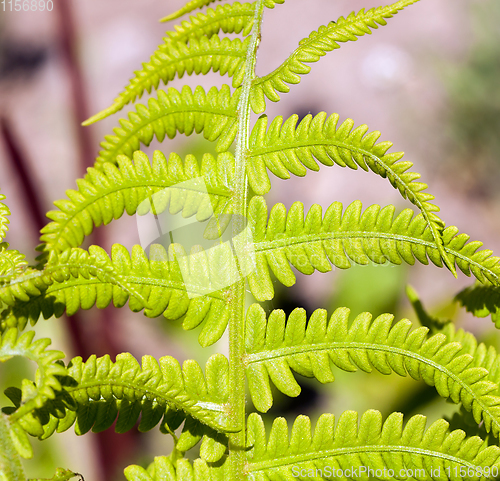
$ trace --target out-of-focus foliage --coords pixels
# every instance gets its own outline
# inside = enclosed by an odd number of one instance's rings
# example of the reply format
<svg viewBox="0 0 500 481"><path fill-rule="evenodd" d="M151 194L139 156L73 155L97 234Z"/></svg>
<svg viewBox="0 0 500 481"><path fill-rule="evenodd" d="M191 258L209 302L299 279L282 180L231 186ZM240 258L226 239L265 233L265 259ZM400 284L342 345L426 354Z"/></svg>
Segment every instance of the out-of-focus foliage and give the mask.
<svg viewBox="0 0 500 481"><path fill-rule="evenodd" d="M449 131L452 156L449 160L456 167L458 162L462 173L461 178L466 180L470 193L476 196L498 196L498 178L491 175L491 168L498 165L500 160L500 3L495 0L474 2L471 7L474 40L465 61L452 68L447 77L446 86L449 96Z"/></svg>

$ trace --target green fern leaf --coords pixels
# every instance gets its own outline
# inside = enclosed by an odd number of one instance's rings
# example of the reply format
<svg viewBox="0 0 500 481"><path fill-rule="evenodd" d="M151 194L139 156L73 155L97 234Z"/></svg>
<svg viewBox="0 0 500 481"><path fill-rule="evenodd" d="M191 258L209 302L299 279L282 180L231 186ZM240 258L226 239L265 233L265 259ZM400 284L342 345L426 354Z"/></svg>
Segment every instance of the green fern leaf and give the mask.
<svg viewBox="0 0 500 481"><path fill-rule="evenodd" d="M45 318L53 316L60 317L65 311L69 316L80 309L89 309L95 305L99 308L104 308L112 302L117 307L124 306L128 299L130 310L138 312L146 306L145 315L149 317L157 317L161 315L172 320L183 318L183 327L188 330L203 326L198 339L203 347L212 344L221 337L227 326L229 313L224 290L211 290L213 274L225 268L223 259L215 259L210 248L207 256L186 256L178 245L170 245L168 254L162 246L157 245L152 249L149 260L140 246L134 246L131 256L122 245L115 244L112 249L111 259L103 249L93 245L89 250L90 259L97 259L100 269L96 271L95 261L89 265L86 273L84 261L80 263L72 278L62 276L58 279L50 279L49 285L29 295L22 291L23 297L17 291L11 292L18 284L4 288L0 287L0 296L11 307L1 314L4 325L25 325L29 320L33 325L42 313ZM70 274L71 270L64 262L69 252L64 251L61 255L61 267L54 266L55 271ZM85 260L85 250L72 249L82 255ZM37 280L43 276L43 270Z"/></svg>
<svg viewBox="0 0 500 481"><path fill-rule="evenodd" d="M379 25L387 25L386 19L392 17L407 6L417 2L419 0L401 0L391 5L372 9L366 12L363 8L358 14L352 13L346 18L341 17L335 22L331 22L326 26L321 27L299 42L299 47L275 70L264 77L256 78L253 83L250 100L253 111L258 114L264 112L266 107L265 97L274 102L281 100L278 92L287 93L291 89L287 84L300 84L300 76L310 72L311 67L305 64L316 62L328 52L340 48L339 42L355 41L361 36L372 33L370 29L377 29ZM268 3L277 3L272 0Z"/></svg>
<svg viewBox="0 0 500 481"><path fill-rule="evenodd" d="M104 250L95 246L91 246L88 252L81 249L68 249L60 254L53 252L47 263L42 270L29 269L21 275L9 279L9 283L0 284L0 301L10 307L1 313L2 322L1 326L3 331L7 327L18 327L23 330L29 318L33 324L38 320L41 306L36 313L32 313L32 301L45 296L52 286L54 290L68 282L68 285L78 284L78 278L84 279L93 284L113 286L134 298L136 303L144 307L149 307L142 294L127 282L125 278L114 270L112 263ZM30 310L30 315L17 318L12 315L12 309L20 302ZM88 295L85 301L88 302ZM95 297L91 304L95 301Z"/></svg>
<svg viewBox="0 0 500 481"><path fill-rule="evenodd" d="M231 96L230 88L224 84L220 90L213 86L207 93L199 85L193 92L189 86L184 86L180 92L173 88L169 88L167 93L159 90L157 99L150 99L147 107L140 104L136 106L136 111L129 113L128 120L120 120L121 128L114 128L115 136L106 136L105 141L100 144L103 148L96 161L96 167L102 167L102 163L109 162L116 163L117 156L122 154L132 158L132 153L139 149L141 144L147 146L152 142L154 135L161 143L165 137L174 138L178 132L190 135L194 132L203 134L207 140L212 141L219 139L217 146L219 151L225 151L234 140L237 130L237 106L241 89L236 90Z"/></svg>
<svg viewBox="0 0 500 481"><path fill-rule="evenodd" d="M204 36L198 38L189 38L189 46L182 40L170 40L161 46L152 56L149 62L143 64L143 68L135 72L135 76L123 92L115 100L111 106L87 120L83 125L89 125L119 111L126 105L141 97L146 90L149 94L153 89L157 89L161 80L166 85L176 77L182 78L184 74L193 75L206 74L210 71L218 72L222 75L227 75L234 78L232 84L235 88L241 85L244 75L245 59L248 47L249 39L243 42L237 38L233 40L226 38L221 39L215 34L209 39Z"/></svg>
<svg viewBox="0 0 500 481"><path fill-rule="evenodd" d="M26 477L22 465L20 457L19 448L15 435L12 430L12 426L8 417L4 414L0 412L0 474L5 481L26 481Z"/></svg>
<svg viewBox="0 0 500 481"><path fill-rule="evenodd" d="M186 459L180 459L174 462L166 456L155 457L154 462L146 469L137 465L128 466L124 471L125 476L128 481L221 481L225 481L229 479L228 463L220 464L209 464L201 459L196 459L192 464Z"/></svg>
<svg viewBox="0 0 500 481"><path fill-rule="evenodd" d="M442 328L441 333L446 336L448 342L458 342L462 347L462 354L468 354L474 359L470 367L478 367L486 369L488 372L487 380L500 386L500 356L493 346L487 346L483 343L478 344L476 339L473 334L462 329L455 331L455 326L451 323ZM500 389L498 389L493 395L500 395Z"/></svg>
<svg viewBox="0 0 500 481"><path fill-rule="evenodd" d="M485 361L480 349L462 353L462 345L454 339L441 334L427 337L428 329L423 327L410 331L411 321L403 320L392 326L393 316L386 314L372 320L370 314L366 313L357 316L349 327L349 310L345 308L337 309L328 322L326 310L316 310L308 321L303 309L295 309L286 321L284 311L273 311L267 320L263 309L255 303L247 313L246 360L250 392L255 406L259 411L266 412L272 405L271 381L280 391L289 396L297 396L300 392L300 387L294 379L292 371L308 377L314 377L323 383L332 382L334 378L330 362L342 370L351 371L361 370L370 372L374 369L384 374L396 373L403 376L409 375L416 380L422 380L431 386L435 386L438 393L456 403L462 403L467 411L472 411L477 423L483 420L488 433L491 429L497 438L500 431L500 397L491 394L498 392L498 385L488 380L488 370L480 364Z"/></svg>
<svg viewBox="0 0 500 481"><path fill-rule="evenodd" d="M405 209L394 219L395 206L390 205L381 209L379 205L372 205L363 212L361 202L355 201L342 212L342 204L338 202L332 203L322 219L322 208L318 205L313 205L304 220L304 208L301 202L294 203L288 212L283 204L276 204L271 210L269 217L266 202L262 197L257 196L251 199L249 207L249 223L253 234L256 268L247 278L253 296L260 301L273 299L274 291L270 271L286 286L294 285L296 279L290 265L303 274L312 274L315 270L326 272L331 270L331 265L344 269L351 267L351 261L365 266L371 262L378 264L390 263L398 265L403 262L413 265L416 260L427 265L430 259L437 267L442 267L442 256L425 219L421 214L415 216L411 209ZM500 285L500 269L499 258L492 256L491 250L479 250L483 243L475 241L470 243L468 234L459 234L457 227L449 226L442 233L442 246L449 260L468 276L472 273L481 283Z"/></svg>
<svg viewBox="0 0 500 481"><path fill-rule="evenodd" d="M231 214L230 200L232 179L234 168L234 158L230 153L220 154L217 160L209 154L204 155L200 166L194 156L188 155L183 162L177 154L171 154L168 161L161 152L155 151L151 166L148 156L137 150L133 155L133 162L125 156L118 156L116 166L111 163L104 163L101 170L90 168L84 178L77 181L79 189L66 191L69 199L55 202L60 211L51 211L46 215L54 221L42 229L41 241L46 243L37 250L44 250L43 259L52 251L61 252L67 248L80 246L87 235L91 234L95 226L106 224L121 217L125 210L129 216L136 214L139 205L162 190L161 202L154 202L158 214L168 208L172 214L180 211L185 218L195 215L199 222L206 220L213 214ZM174 189L164 190L182 182L199 178L203 177L207 193Z"/></svg>
<svg viewBox="0 0 500 481"><path fill-rule="evenodd" d="M285 0L263 0L264 6L267 8L273 9L276 5L285 3Z"/></svg>
<svg viewBox="0 0 500 481"><path fill-rule="evenodd" d="M200 12L196 15L190 17L189 21L185 20L179 25L174 26L175 32L167 32L164 39L164 43L171 41L182 41L186 43L192 38L200 38L204 36L208 38L215 34L219 34L221 31L226 34L240 33L245 37L250 34L254 21L254 13L255 7L253 3L245 3L235 2L231 4L219 5L214 9L209 7L205 13ZM164 46L162 45L159 50Z"/></svg>
<svg viewBox="0 0 500 481"><path fill-rule="evenodd" d="M167 22L176 19L197 9L202 8L214 2L220 0L191 0L183 7L177 11L161 19L161 22Z"/></svg>
<svg viewBox="0 0 500 481"><path fill-rule="evenodd" d="M399 162L404 154L400 152L387 154L387 150L393 145L389 142L375 143L381 134L376 131L366 135L368 127L363 125L352 130L354 123L350 118L337 127L339 115L334 114L327 118L326 113L322 112L314 117L307 115L297 127L298 115L293 115L282 124L283 119L280 115L274 119L267 130L267 116L261 116L255 125L251 134L247 170L250 185L257 194L263 195L270 190L270 182L266 167L274 174L283 179L290 178L290 173L303 177L309 169L316 171L320 169L314 159L327 166L338 165L356 170L358 166L367 171L371 171L389 180L393 187L398 189L402 196L418 207L427 222L439 251L446 265L456 277L456 272L442 245L441 233L445 223L434 213L440 211L437 206L428 202L435 197L423 192L428 186L423 183L414 181L420 178L420 174L406 171L412 167L412 162Z"/></svg>
<svg viewBox="0 0 500 481"><path fill-rule="evenodd" d="M26 269L28 264L25 258L25 255L16 250L8 250L8 243L0 243L0 283L5 283L7 280L19 275Z"/></svg>
<svg viewBox="0 0 500 481"><path fill-rule="evenodd" d="M21 420L27 432L44 440L55 432L65 431L75 424L75 432L80 435L92 430L98 432L109 429L116 420L115 432L125 432L133 428L140 416L139 431L148 431L161 422L168 429L175 429L187 416L197 424L201 423L221 433L234 431L234 427L228 426L225 411L228 395L228 363L226 358L219 353L207 360L205 376L198 364L191 360L185 361L182 370L177 360L169 356L164 357L157 361L152 356L143 356L141 365L128 353L117 355L116 362L111 362L109 355L99 358L92 356L84 363L80 357L74 358L67 367L67 377L61 381L63 389L60 394L37 409L25 414L28 419ZM167 426L174 412L177 425ZM213 431L208 434L214 436Z"/></svg>
<svg viewBox="0 0 500 481"><path fill-rule="evenodd" d="M15 423L28 413L43 406L47 401L56 397L56 393L61 390L60 376L66 376L67 370L57 361L65 356L61 351L46 350L51 341L47 339L41 339L34 341L34 331L29 331L19 336L18 329L12 328L7 330L0 335L0 362L4 362L15 356L22 356L36 363L38 367L36 384L24 382L26 388L19 400L19 405L8 413L10 422Z"/></svg>
<svg viewBox="0 0 500 481"><path fill-rule="evenodd" d="M182 432L175 443L175 450L181 453L185 453L195 447L201 440L200 451L200 457L205 461L212 463L220 461L227 451L228 440L226 435L218 432L200 423L195 419L191 417L187 417L183 427ZM169 432L174 431L168 422L164 423L169 425Z"/></svg>
<svg viewBox="0 0 500 481"><path fill-rule="evenodd" d="M403 414L393 413L383 422L381 413L371 410L362 415L358 425L358 413L346 410L339 418L336 427L334 415L322 414L311 434L311 421L305 416L296 417L289 440L287 421L280 417L274 421L267 441L263 419L255 413L249 416L247 441L249 462L246 467L249 479L264 481L323 479L365 479L372 478L395 479L404 478L434 480L462 479L455 476L455 469L465 468L465 472L474 473L465 479L480 479L475 477L476 472L491 472L491 468L500 462L500 448L493 446L486 447L480 437L465 438L465 433L460 430L449 432L447 421L438 420L425 429L426 417L419 415L410 418L403 428ZM413 476L405 474L407 469L409 473L417 473ZM374 474L367 472L369 466Z"/></svg>
<svg viewBox="0 0 500 481"><path fill-rule="evenodd" d="M455 300L457 301L476 317L486 317L490 314L492 320L497 328L500 328L500 290L496 287L488 286L477 283L464 289L456 295Z"/></svg>
<svg viewBox="0 0 500 481"><path fill-rule="evenodd" d="M8 216L10 216L10 212L9 208L2 202L7 198L2 194L0 194L0 241L5 237L7 230L8 232L8 227L9 221Z"/></svg>

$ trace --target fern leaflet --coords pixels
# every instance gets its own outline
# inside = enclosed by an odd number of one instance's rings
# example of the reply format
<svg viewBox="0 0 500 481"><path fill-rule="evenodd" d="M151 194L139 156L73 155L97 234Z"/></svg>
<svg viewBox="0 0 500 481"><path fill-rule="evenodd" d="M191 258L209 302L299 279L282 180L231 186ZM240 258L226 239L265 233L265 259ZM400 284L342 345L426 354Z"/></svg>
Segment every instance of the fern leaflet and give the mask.
<svg viewBox="0 0 500 481"><path fill-rule="evenodd" d="M26 478L21 461L21 452L29 457L32 453L31 448L27 454L22 446L27 442L30 447L29 442L25 434L22 440L19 439L18 432L24 433L20 430L17 424L11 425L7 415L0 412L0 472L6 480L26 481Z"/></svg>
<svg viewBox="0 0 500 481"><path fill-rule="evenodd" d="M331 265L345 269L350 267L352 262L363 265L371 263L382 264L387 262L398 265L404 262L413 265L415 260L428 265L429 259L438 267L442 267L442 259L432 233L422 215L416 215L408 208L394 218L395 207L391 205L381 208L377 205L372 205L363 212L361 202L355 201L342 212L342 204L338 202L332 203L322 219L322 208L314 204L304 219L303 203L295 202L287 212L283 204L277 204L272 208L268 218L267 204L263 198L256 196L249 203L249 222L252 227L255 253L256 269L248 277L249 286L255 298L260 301L272 299L274 294L270 271L286 286L295 284L295 275L289 265L304 274L312 274L315 270L326 272L331 270ZM470 238L465 234L458 234L457 227L451 226L444 229L442 236L443 248L448 258L467 276L473 275L482 282L500 285L500 269L499 258L492 256L491 250L480 250L481 242L468 242Z"/></svg>
<svg viewBox="0 0 500 481"><path fill-rule="evenodd" d="M2 202L4 201L6 197L2 194L0 194L0 240L1 240L5 237L7 230L8 232L8 227L9 221L8 216L10 216L10 211L8 207Z"/></svg>
<svg viewBox="0 0 500 481"><path fill-rule="evenodd" d="M121 128L114 129L115 135L105 137L105 142L100 143L103 148L96 161L96 167L101 167L104 162L116 163L117 156L123 154L129 157L142 145L149 145L155 136L161 142L165 137L174 138L178 132L190 135L194 132L199 133L203 132L205 138L211 141L219 140L217 146L219 151L225 151L235 138L237 130L237 106L240 90L236 90L232 96L228 86L224 85L220 91L213 86L207 93L199 85L193 92L188 86L184 86L180 92L173 88L169 88L167 93L158 90L158 99L149 99L148 107L138 104L135 111L128 114L129 120L120 120Z"/></svg>
<svg viewBox="0 0 500 481"><path fill-rule="evenodd" d="M141 311L146 305L145 316L156 317L161 315L172 320L183 318L183 327L188 330L203 326L199 336L201 345L206 346L214 343L221 337L227 327L228 315L225 293L221 291L212 291L204 295L199 295L212 285L210 277L224 266L225 259L219 259L212 253L213 249L208 250L208 256L185 256L178 246L170 246L169 255L161 245L155 245L150 252L150 260L140 246L134 246L131 256L122 245L114 244L110 258L104 250L94 245L89 250L90 257L98 260L101 270L97 273L93 264L75 272L72 278L63 276L28 294L18 284L0 289L0 296L11 307L2 313L3 325L25 325L29 320L33 325L42 313L45 318L53 316L60 317L65 311L69 316L80 309L89 309L95 305L99 308L104 308L112 302L117 307L123 307L129 300L129 308L133 311ZM64 259L69 255L66 250L61 256L61 272L71 274L71 267L65 266ZM86 254L82 249L73 249L78 253L84 258ZM43 280L43 270L38 277L26 281ZM134 292L134 297L130 297L130 292ZM189 293L197 294L190 298Z"/></svg>
<svg viewBox="0 0 500 481"><path fill-rule="evenodd" d="M191 360L185 361L182 370L177 360L169 356L156 360L150 356L142 356L142 367L128 352L117 356L113 363L108 355L100 358L92 356L84 363L80 357L74 358L67 367L67 376L61 379L62 390L36 407L17 407L29 386L23 386L23 391L11 388L7 393L17 408L16 415L22 408L22 415L16 416L25 431L34 436L44 439L56 432L66 431L75 423L75 432L80 435L92 430L98 432L109 429L116 420L115 431L126 432L136 424L140 416L139 430L144 431L150 430L159 423L170 432L177 428L187 416L220 432L227 432L235 429L227 425L225 410L228 395L227 380L228 363L226 358L219 354L212 356L207 362L205 376L198 364ZM58 365L60 372L66 373L65 367Z"/></svg>
<svg viewBox="0 0 500 481"><path fill-rule="evenodd" d="M163 42L167 43L169 40L188 42L190 38L200 38L203 36L210 38L221 31L226 34L231 33L242 34L243 37L248 36L253 26L254 8L254 3L245 3L235 2L231 4L219 5L214 9L208 8L205 13L200 12L195 16L191 16L189 21L185 20L179 25L174 26L175 32L167 32ZM162 46L158 47L161 51Z"/></svg>
<svg viewBox="0 0 500 481"><path fill-rule="evenodd" d="M368 479L367 466L371 467L374 474L390 471L389 480L407 471L415 472L418 467L419 479L456 479L453 474L454 467L464 467L474 473L476 469L497 466L500 461L500 449L496 446L485 447L480 437L465 438L465 433L460 430L449 432L447 421L438 420L425 429L426 417L419 415L411 417L403 428L403 414L393 413L383 423L381 413L371 410L362 415L358 425L358 413L346 410L339 418L336 427L334 415L324 413L319 419L312 435L310 419L300 415L294 422L289 441L287 421L281 417L275 420L267 440L262 418L255 413L250 415L248 422L248 453L249 463L247 467L248 479L262 481L280 481L284 479L327 479L333 476L345 477L341 473L349 471L351 479ZM433 476L431 472L440 473Z"/></svg>
<svg viewBox="0 0 500 481"><path fill-rule="evenodd" d="M172 461L169 457L163 456L157 456L147 469L137 465L128 466L124 471L125 476L128 481L194 481L226 481L229 477L228 462L221 465L215 464L209 464L201 459L197 459L191 464L189 460L185 459L180 459L176 461Z"/></svg>
<svg viewBox="0 0 500 481"><path fill-rule="evenodd" d="M329 51L340 48L338 42L356 41L361 36L372 33L370 29L377 29L379 25L387 25L386 19L390 18L406 7L419 0L401 0L391 5L372 9L366 12L363 8L358 14L352 13L346 18L341 17L335 22L331 22L326 26L321 27L299 42L299 47L289 56L285 62L272 72L263 77L255 79L251 94L251 101L252 110L256 113L261 113L265 111L266 106L265 97L274 102L281 100L278 92L287 93L290 89L287 84L299 84L301 75L308 74L312 68L305 64L316 62Z"/></svg>
<svg viewBox="0 0 500 481"><path fill-rule="evenodd" d="M145 91L151 93L152 89L157 89L160 81L166 85L176 77L181 78L185 75L200 74L204 75L211 70L233 78L233 87L237 87L241 84L244 74L245 57L248 46L248 39L243 42L239 39L230 40L226 38L220 39L216 34L209 39L204 36L198 38L190 38L188 46L183 40L171 40L166 44L160 46L159 50L153 54L149 62L143 64L143 68L135 72L135 76L123 92L115 100L113 105L87 120L83 125L89 125L119 111L127 104L142 96Z"/></svg>
<svg viewBox="0 0 500 481"><path fill-rule="evenodd" d="M388 178L393 187L397 188L402 196L418 207L428 224L439 251L446 265L456 277L456 272L442 245L441 232L445 223L434 213L440 211L437 206L428 202L435 197L423 192L428 186L423 183L414 181L420 178L420 174L406 171L412 167L412 162L399 162L403 156L402 152L386 154L392 143L388 142L375 143L381 134L375 131L367 135L368 127L363 125L352 130L354 123L350 118L337 127L339 116L334 114L327 118L326 113L322 112L314 117L308 115L296 126L298 115L293 115L282 125L282 117L278 116L272 121L266 133L267 116L261 116L254 126L250 139L250 149L247 166L247 172L250 184L256 193L262 195L269 191L270 183L266 167L277 176L283 179L289 178L289 172L304 177L307 168L315 171L319 170L315 158L325 165L330 166L335 164L357 170L358 166L366 171L370 170L384 178Z"/></svg>
<svg viewBox="0 0 500 481"><path fill-rule="evenodd" d="M411 324L408 320L399 321L392 327L393 315L382 315L372 321L369 313L358 315L349 328L349 310L345 308L337 309L328 322L326 311L317 309L307 323L305 311L296 308L285 323L284 311L273 311L266 322L264 310L255 303L249 310L247 317L246 360L250 391L254 404L259 411L266 412L272 405L272 397L269 380L282 392L290 396L297 396L301 391L292 374L292 370L304 376L317 378L321 383L332 382L334 378L330 363L345 371L355 371L359 368L370 373L374 368L384 374L396 373L403 376L409 375L416 380L423 379L429 386L435 386L438 393L456 403L462 403L467 410L472 411L477 424L484 420L487 431L492 430L496 437L500 431L500 398L491 394L498 392L498 384L487 380L488 370L481 366L482 357L479 351L479 364L474 363L475 351L463 353L461 344L441 333L427 338L428 328L422 327L410 332Z"/></svg>
<svg viewBox="0 0 500 481"><path fill-rule="evenodd" d="M25 255L16 250L8 250L8 243L0 243L0 284L5 283L7 279L20 275L27 267L28 264L25 258Z"/></svg>
<svg viewBox="0 0 500 481"><path fill-rule="evenodd" d="M231 183L234 173L234 159L230 153L220 154L217 160L209 154L204 155L200 166L194 156L188 155L183 162L177 154L170 154L168 161L160 151L154 151L152 166L146 154L136 150L133 155L133 162L125 156L117 156L117 166L111 163L103 163L101 170L90 168L84 179L77 180L79 191L71 190L66 191L69 199L55 202L60 211L51 211L46 215L54 221L42 229L41 241L45 244L38 249L47 253L51 251L61 252L67 248L80 246L86 236L92 233L94 226L110 223L114 219L120 218L125 210L128 215L135 215L142 202L155 196L153 203L158 214L168 207L171 213L181 212L184 218L195 215L198 221L204 221L214 214L231 214ZM171 188L177 184L202 177L207 193L190 191L185 188Z"/></svg>
<svg viewBox="0 0 500 481"><path fill-rule="evenodd" d="M161 19L162 22L167 22L176 19L197 9L201 8L210 4L216 1L221 1L219 0L191 0L183 7L177 11Z"/></svg>

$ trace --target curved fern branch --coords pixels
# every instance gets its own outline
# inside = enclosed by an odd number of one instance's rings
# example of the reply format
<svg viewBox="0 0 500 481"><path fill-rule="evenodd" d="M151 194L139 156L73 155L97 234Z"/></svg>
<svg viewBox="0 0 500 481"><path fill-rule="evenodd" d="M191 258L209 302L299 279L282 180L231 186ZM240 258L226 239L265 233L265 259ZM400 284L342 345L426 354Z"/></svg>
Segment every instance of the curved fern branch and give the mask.
<svg viewBox="0 0 500 481"><path fill-rule="evenodd" d="M383 422L379 411L369 410L362 415L358 425L358 413L346 410L339 418L336 427L334 415L324 414L319 418L312 435L310 419L306 416L297 417L292 428L289 441L287 421L281 417L275 420L267 440L262 418L255 413L250 415L248 422L248 453L249 463L247 467L248 479L276 481L286 479L329 479L334 476L345 479L368 479L367 467L387 473L382 477L389 479L412 477L403 473L407 470L416 474L417 479L456 479L453 469L463 467L473 473L498 465L500 461L500 449L496 446L486 447L480 437L466 438L464 432L460 430L449 432L449 424L443 420L438 420L425 429L426 417L419 415L411 417L403 428L403 414L394 412ZM441 473L433 476L430 471ZM316 469L320 470L321 474L316 474ZM394 474L387 475L390 469ZM343 475L348 469L350 474Z"/></svg>
<svg viewBox="0 0 500 481"><path fill-rule="evenodd" d="M10 328L0 335L0 362L4 362L15 356L22 356L36 363L38 367L36 384L25 384L26 388L20 401L20 405L14 410L9 412L9 419L12 424L19 421L23 416L32 411L43 406L45 402L56 397L56 391L60 391L61 385L58 378L67 374L66 368L56 361L65 357L61 351L47 350L47 346L52 342L48 339L41 339L34 341L34 331L29 331L19 336L17 328Z"/></svg>
<svg viewBox="0 0 500 481"><path fill-rule="evenodd" d="M106 136L105 141L100 144L103 148L96 161L96 167L102 167L102 163L109 162L116 163L117 156L123 154L131 158L134 151L139 150L141 144L148 146L155 136L161 143L165 137L174 138L178 132L190 135L194 132L199 133L203 132L205 138L210 141L219 140L217 145L218 151L225 151L233 141L237 132L237 106L240 93L240 88L231 95L230 87L223 85L220 91L214 86L207 92L199 85L193 92L189 86L184 86L180 92L172 87L166 92L159 90L157 99L149 99L147 107L140 104L136 106L136 111L129 113L128 120L120 120L121 128L114 128L114 136Z"/></svg>
<svg viewBox="0 0 500 481"><path fill-rule="evenodd" d="M290 178L290 173L304 177L308 169L320 170L314 158L327 166L338 165L356 170L358 166L389 180L393 187L398 189L402 196L419 208L428 225L438 249L446 265L456 277L456 272L442 245L441 233L445 223L434 213L440 211L437 206L428 202L435 197L423 192L428 186L423 183L414 181L420 178L420 174L406 171L412 167L412 162L399 162L404 154L400 152L385 154L392 145L389 141L375 144L381 133L375 131L367 135L368 127L364 124L352 130L354 123L350 118L337 127L339 114L333 114L327 118L326 113L322 112L314 117L308 115L296 126L298 115L293 115L282 124L282 117L278 116L272 122L267 131L267 116L261 116L254 126L250 140L247 168L249 183L257 194L262 195L269 191L271 184L265 167L282 179Z"/></svg>
<svg viewBox="0 0 500 481"><path fill-rule="evenodd" d="M219 0L190 0L185 6L173 13L165 17L160 20L162 22L167 22L176 19L197 9L201 8L210 4L216 1L221 1Z"/></svg>
<svg viewBox="0 0 500 481"><path fill-rule="evenodd" d="M192 360L185 361L182 370L179 362L170 356L162 357L158 361L150 356L143 356L141 366L131 354L126 353L118 355L114 363L108 355L97 359L94 354L84 363L80 357L74 358L67 367L67 377L61 380L63 392L37 409L24 412L23 427L29 434L45 439L54 433L67 430L75 423L75 431L79 436L91 430L98 432L109 429L116 420L115 431L123 433L133 428L140 416L139 431L149 431L160 422L169 430L175 429L187 417L222 433L230 432L233 428L227 425L226 405L228 396L228 361L223 355L216 354L207 361L205 375L197 362ZM176 425L169 426L174 421Z"/></svg>
<svg viewBox="0 0 500 481"><path fill-rule="evenodd" d="M273 311L267 320L263 309L255 303L247 313L246 360L250 392L255 406L259 411L266 412L272 405L271 381L282 392L290 396L297 396L301 391L292 374L292 370L307 377L314 377L324 383L334 381L331 363L344 371L355 371L359 368L368 373L374 369L384 374L396 373L402 376L409 374L415 380L423 380L429 385L435 387L440 396L451 399L455 403L462 403L466 410L472 412L477 423L483 420L488 433L491 429L497 438L500 431L500 397L496 396L499 385L488 380L488 370L482 366L483 359L482 351L468 349L467 353L462 352L462 344L442 334L427 337L428 330L425 326L411 331L411 321L403 320L392 326L393 316L386 314L372 320L370 314L366 313L357 316L349 328L349 310L345 308L337 309L328 322L326 310L316 310L308 321L303 309L295 309L287 320L283 311ZM497 356L496 361L498 370L500 363Z"/></svg>
<svg viewBox="0 0 500 481"><path fill-rule="evenodd" d="M5 237L7 230L8 232L8 227L9 221L8 216L10 216L10 212L9 208L2 201L6 199L6 195L0 194L0 240L1 240Z"/></svg>
<svg viewBox="0 0 500 481"><path fill-rule="evenodd" d="M149 94L153 89L157 89L161 80L166 85L176 77L181 78L186 74L207 74L210 70L233 78L232 86L236 88L241 84L244 75L245 57L249 39L243 42L239 39L219 38L215 33L210 39L204 36L197 38L193 37L189 39L189 45L182 40L170 40L165 44L161 45L148 62L143 64L143 68L135 72L135 76L121 94L117 97L111 106L82 123L87 126L119 111L126 105L141 97L146 90Z"/></svg>
<svg viewBox="0 0 500 481"><path fill-rule="evenodd" d="M304 220L304 208L301 202L294 203L288 212L283 204L276 204L271 210L269 217L265 200L257 196L251 199L249 210L249 221L253 234L256 268L248 277L249 286L255 298L260 301L273 299L274 291L270 271L286 286L295 284L295 277L290 264L303 274L312 274L315 270L326 272L331 270L331 264L342 269L350 268L352 262L363 265L371 263L382 264L387 262L398 265L404 262L413 265L416 260L427 265L430 259L437 267L442 267L442 256L424 217L420 214L415 216L411 209L405 209L394 219L395 206L390 205L381 209L379 205L372 205L362 213L362 203L356 200L342 212L343 206L338 202L333 203L322 218L322 208L318 205L313 205ZM479 250L483 243L477 241L469 242L470 236L460 233L454 225L444 229L442 236L443 248L452 265L456 265L467 276L474 275L480 282L500 286L500 269L499 258L492 255L492 250Z"/></svg>
<svg viewBox="0 0 500 481"><path fill-rule="evenodd" d="M251 105L254 112L259 114L265 111L266 106L265 97L274 102L278 102L280 98L278 92L287 93L291 89L287 84L300 84L300 76L310 72L311 67L305 64L316 62L328 52L340 48L339 42L356 41L359 37L372 33L370 29L377 29L379 25L387 25L386 19L390 18L406 7L419 0L401 0L391 5L371 9L366 12L363 8L358 14L352 13L346 18L341 17L335 22L331 22L326 26L321 27L299 42L299 47L290 55L284 63L266 76L258 78L254 82L251 97Z"/></svg>
<svg viewBox="0 0 500 481"><path fill-rule="evenodd" d="M195 215L198 221L204 221L214 214L231 214L231 181L234 169L234 158L230 153L220 154L217 160L209 154L204 155L200 166L194 156L188 155L183 162L177 154L171 154L168 161L161 152L155 151L151 166L148 156L137 150L133 155L133 162L125 156L118 156L116 166L111 163L103 164L101 170L90 168L84 179L77 180L78 191L70 190L66 192L69 199L54 202L59 211L51 211L46 215L54 221L42 229L41 241L45 244L38 249L47 253L52 251L61 252L67 248L80 246L87 235L91 234L95 226L106 224L121 217L125 210L129 216L136 214L140 204L161 191L161 202L154 202L157 214L168 208L172 214L181 211L184 218ZM180 188L164 190L182 182L199 178L203 177L206 193Z"/></svg>
<svg viewBox="0 0 500 481"><path fill-rule="evenodd" d="M202 325L199 340L203 347L212 344L220 338L226 329L228 320L228 308L224 291L218 290L206 291L212 285L211 276L224 268L224 259L217 259L212 253L213 249L208 250L208 255L186 256L177 245L170 245L168 254L162 246L156 245L150 252L150 260L140 246L133 246L132 255L121 245L115 244L112 249L111 259L101 247L93 246L89 248L90 258L96 258L102 269L98 273L92 263L85 272L85 264L70 277L51 279L47 287L31 293L21 292L22 296L14 288L20 284L10 286L13 292L0 288L0 297L9 301L11 307L1 314L4 325L25 325L29 320L33 325L42 313L45 318L53 316L60 317L65 311L69 316L80 309L89 309L95 305L99 308L104 308L112 302L117 307L123 307L129 300L129 308L133 311L141 311L146 305L145 316L152 317L162 316L174 320L183 318L183 329L190 330ZM71 274L71 268L61 261L67 274ZM71 249L76 252L85 257L85 250ZM59 255L64 260L68 255L68 250ZM36 279L43 278L43 270ZM16 288L21 290L25 285Z"/></svg>

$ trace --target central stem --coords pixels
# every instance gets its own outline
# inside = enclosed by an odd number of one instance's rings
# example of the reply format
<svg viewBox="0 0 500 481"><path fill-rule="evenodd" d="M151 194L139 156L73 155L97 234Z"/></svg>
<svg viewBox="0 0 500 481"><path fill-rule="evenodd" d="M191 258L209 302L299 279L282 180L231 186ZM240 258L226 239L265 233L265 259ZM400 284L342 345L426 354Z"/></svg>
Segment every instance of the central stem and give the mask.
<svg viewBox="0 0 500 481"><path fill-rule="evenodd" d="M240 431L229 435L229 451L230 477L231 481L242 481L245 477L244 471L246 462L245 449L245 367L243 362L245 351L244 345L245 331L245 277L231 286L229 295L230 309L229 332L229 380L230 394L229 398L231 425ZM248 186L245 166L250 134L250 94L252 83L255 77L255 69L257 50L260 39L260 33L264 7L264 0L256 0L255 5L254 23L251 34L251 40L247 53L242 91L238 106L238 136L235 154L235 180L233 194L233 238L244 230L247 211L247 192Z"/></svg>

